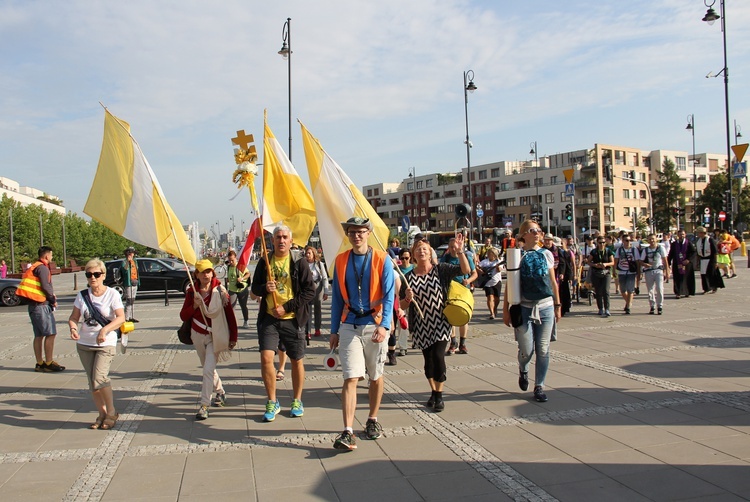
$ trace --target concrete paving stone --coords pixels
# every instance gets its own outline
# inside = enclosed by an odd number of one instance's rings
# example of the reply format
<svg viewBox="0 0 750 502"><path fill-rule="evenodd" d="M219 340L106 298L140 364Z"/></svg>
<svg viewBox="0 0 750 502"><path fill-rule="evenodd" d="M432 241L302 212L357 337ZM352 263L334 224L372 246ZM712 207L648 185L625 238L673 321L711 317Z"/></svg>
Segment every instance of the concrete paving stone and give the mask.
<svg viewBox="0 0 750 502"><path fill-rule="evenodd" d="M746 500L750 491L750 478L747 474L750 470L750 463L733 461L725 464L718 464L706 466L699 465L678 467L686 473L692 475L727 491Z"/></svg>
<svg viewBox="0 0 750 502"><path fill-rule="evenodd" d="M705 465L725 463L738 460L734 456L728 455L717 450L698 443L687 441L669 444L667 448L662 445L637 448L642 452L671 465L694 465L703 464Z"/></svg>
<svg viewBox="0 0 750 502"><path fill-rule="evenodd" d="M483 477L473 469L469 468L459 469L442 468L438 467L434 473L411 476L407 478L409 482L424 500L448 500L466 497L503 494L499 488Z"/></svg>
<svg viewBox="0 0 750 502"><path fill-rule="evenodd" d="M592 467L568 455L561 455L553 460L549 460L534 462L508 462L511 467L537 485L543 487L562 483L591 481L599 479L607 479L606 475Z"/></svg>
<svg viewBox="0 0 750 502"><path fill-rule="evenodd" d="M179 454L175 455L143 456L125 456L120 463L118 470L125 472L126 471L136 474L152 475L156 472L163 473L180 473L188 471L189 460L193 458L185 454ZM207 454L193 456L199 458Z"/></svg>
<svg viewBox="0 0 750 502"><path fill-rule="evenodd" d="M600 428L596 429L599 433L616 441L627 447L640 449L646 447L670 445L684 442L684 439L661 428L641 425L639 426L631 426Z"/></svg>
<svg viewBox="0 0 750 502"><path fill-rule="evenodd" d="M598 478L592 480L568 483L562 483L543 487L550 495L561 501L600 501L605 500L608 502L652 502L653 499L645 497L633 490L614 480L607 478ZM545 468L555 469L555 465L550 465Z"/></svg>
<svg viewBox="0 0 750 502"><path fill-rule="evenodd" d="M320 482L305 486L298 486L293 488L283 487L283 482L279 482L277 487L263 490L258 490L254 493L247 494L247 498L241 498L235 499L240 502L257 500L259 502L276 502L280 500L291 499L295 501L314 502L336 502L344 500L336 492L333 486L329 481L324 479ZM205 498L201 498L199 502L205 501Z"/></svg>
<svg viewBox="0 0 750 502"><path fill-rule="evenodd" d="M680 411L688 415L703 419L713 419L723 417L731 417L735 416L746 415L747 412L730 406L717 403L696 403L688 406L677 408Z"/></svg>
<svg viewBox="0 0 750 502"><path fill-rule="evenodd" d="M678 467L668 466L652 471L647 471L617 476L613 478L634 491L652 500L681 500L719 495L727 491L722 488L694 476L689 475Z"/></svg>
<svg viewBox="0 0 750 502"><path fill-rule="evenodd" d="M504 444L488 442L483 443L483 446L502 461L507 463L516 462L536 462L554 460L566 454L552 445L543 441L535 440L519 442Z"/></svg>
<svg viewBox="0 0 750 502"><path fill-rule="evenodd" d="M718 438L723 438L747 434L750 433L750 428L744 433L730 427L715 424L711 421L697 420L695 422L685 423L675 426L668 427L664 426L658 426L669 430L669 432L677 436L694 441L707 440Z"/></svg>
<svg viewBox="0 0 750 502"><path fill-rule="evenodd" d="M301 465L290 472L285 470L284 466L256 464L253 470L250 474L254 480L255 488L257 491L269 490L282 486L287 489L287 498L298 487L303 487L321 484L325 484L327 478L327 474L321 463L316 459L310 459L311 460Z"/></svg>
<svg viewBox="0 0 750 502"><path fill-rule="evenodd" d="M634 411L629 413L630 417L649 425L678 425L682 423L694 421L695 417L679 411L665 408L658 409L644 410Z"/></svg>
<svg viewBox="0 0 750 502"><path fill-rule="evenodd" d="M152 497L160 497L173 496L179 492L184 474L180 471L174 472L162 472L158 470L153 470L149 473L130 470L118 469L108 486L106 490L106 497L115 500L119 498L127 497L131 500Z"/></svg>
<svg viewBox="0 0 750 502"><path fill-rule="evenodd" d="M624 449L620 450L607 452L587 453L580 454L576 456L578 460L609 477L613 477L647 471L653 471L668 465L646 454L633 449Z"/></svg>
<svg viewBox="0 0 750 502"><path fill-rule="evenodd" d="M312 461L317 462L319 458L318 454L315 448L304 446L280 446L276 447L260 448L253 450L252 455L253 465L258 468L279 467L287 466L301 462L305 464Z"/></svg>
<svg viewBox="0 0 750 502"><path fill-rule="evenodd" d="M190 472L185 472L179 492L179 498L181 501L183 497L197 495L210 496L217 499L224 500L225 495L234 494L244 494L253 493L256 489L256 482L251 469L224 469L222 470L208 470L201 472L194 471Z"/></svg>
<svg viewBox="0 0 750 502"><path fill-rule="evenodd" d="M584 429L576 427L569 429L563 427L558 430L558 435L547 436L545 439L549 444L569 454L574 456L585 453L590 453L616 451L626 448L622 443L590 429Z"/></svg>
<svg viewBox="0 0 750 502"><path fill-rule="evenodd" d="M343 481L359 481L366 482L376 479L381 479L385 485L391 479L403 479L401 473L394 464L386 457L381 449L376 457L368 459L354 459L350 462L338 461L340 462L327 462L323 459L323 464L328 477L336 486ZM358 453L359 447L356 451L350 452L350 458Z"/></svg>
<svg viewBox="0 0 750 502"><path fill-rule="evenodd" d="M710 448L732 456L738 459L746 460L750 460L750 436L746 435L737 435L735 436L727 436L696 440L696 442Z"/></svg>
<svg viewBox="0 0 750 502"><path fill-rule="evenodd" d="M373 474L368 477L361 477L358 471L353 479L346 475L349 469L344 468L331 477L336 494L341 501L374 502L381 502L385 500L392 502L406 502L427 500L415 488L408 479L401 477L380 478L376 474L384 471L379 465L373 465ZM329 477L333 474L329 472Z"/></svg>

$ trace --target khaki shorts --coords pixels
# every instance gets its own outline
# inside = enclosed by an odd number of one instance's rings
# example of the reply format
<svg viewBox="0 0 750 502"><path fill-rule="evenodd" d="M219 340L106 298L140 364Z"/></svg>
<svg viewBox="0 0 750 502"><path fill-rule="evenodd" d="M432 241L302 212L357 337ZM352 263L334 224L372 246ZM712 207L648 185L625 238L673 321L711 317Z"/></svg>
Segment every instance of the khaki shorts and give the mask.
<svg viewBox="0 0 750 502"><path fill-rule="evenodd" d="M377 380L384 375L384 365L387 358L387 348L388 336L380 343L372 342L372 336L377 326L373 324L356 326L342 322L339 329L339 353L344 379L363 378L367 374L371 380Z"/></svg>
<svg viewBox="0 0 750 502"><path fill-rule="evenodd" d="M90 390L98 390L102 388L111 386L109 374L111 364L116 352L116 346L107 346L99 347L83 345L79 343L77 346L78 353L87 376Z"/></svg>

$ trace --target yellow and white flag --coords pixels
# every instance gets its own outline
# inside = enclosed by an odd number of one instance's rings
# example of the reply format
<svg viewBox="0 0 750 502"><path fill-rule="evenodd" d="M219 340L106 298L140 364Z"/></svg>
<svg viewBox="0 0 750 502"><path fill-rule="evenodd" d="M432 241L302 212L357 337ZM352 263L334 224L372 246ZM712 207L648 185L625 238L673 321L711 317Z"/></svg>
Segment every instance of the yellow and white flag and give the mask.
<svg viewBox="0 0 750 502"><path fill-rule="evenodd" d="M316 222L315 208L312 197L289 159L269 127L264 112L264 148L263 171L263 196L261 212L263 217L263 228L271 233L277 225L283 224L291 228L293 241L302 246L306 245L311 235Z"/></svg>
<svg viewBox="0 0 750 502"><path fill-rule="evenodd" d="M187 263L194 264L196 260L195 253L181 224L166 200L156 177L135 139L131 136L129 124L117 118L105 109L104 136L98 167L85 207L84 212L114 232L136 243L182 257Z"/></svg>
<svg viewBox="0 0 750 502"><path fill-rule="evenodd" d="M367 218L373 223L373 230L367 243L375 249L386 250L390 231L360 191L336 162L328 154L317 139L311 135L304 125L300 122L302 130L303 143L313 196L318 218L318 226L325 257L328 263L332 263L337 255L351 246L340 224L355 216ZM329 273L334 268L329 266Z"/></svg>

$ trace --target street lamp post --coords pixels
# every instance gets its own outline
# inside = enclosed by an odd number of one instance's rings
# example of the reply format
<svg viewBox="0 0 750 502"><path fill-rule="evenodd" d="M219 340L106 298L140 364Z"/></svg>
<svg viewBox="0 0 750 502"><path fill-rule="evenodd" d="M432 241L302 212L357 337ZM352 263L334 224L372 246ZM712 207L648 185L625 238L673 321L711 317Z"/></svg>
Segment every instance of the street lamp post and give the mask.
<svg viewBox="0 0 750 502"><path fill-rule="evenodd" d="M738 222L737 220L738 226L742 220L740 208L741 201L742 187L742 178L738 178L737 208ZM742 136L741 131L741 127L737 125L736 120L734 122L734 129L735 145L739 144L738 143L738 139Z"/></svg>
<svg viewBox="0 0 750 502"><path fill-rule="evenodd" d="M464 94L465 102L465 124L466 136L465 140L467 160L467 172L469 196L469 207L473 209L473 193L471 185L471 173L470 150L472 146L469 134L468 109L468 93L473 93L477 88L473 81L474 75L473 70L463 71ZM469 233L469 240L473 240L473 218L472 211L470 211L468 216L470 224Z"/></svg>
<svg viewBox="0 0 750 502"><path fill-rule="evenodd" d="M538 169L539 164L537 143L538 142L534 141L529 144L531 148L529 154L534 155L535 161L535 175L534 184L536 188L536 194L535 203L533 209L537 215L543 213L542 212L542 206L539 199ZM531 219L538 222L537 216L536 216Z"/></svg>
<svg viewBox="0 0 750 502"><path fill-rule="evenodd" d="M289 133L288 144L288 155L290 162L292 159L292 111L291 74L291 56L292 52L291 43L291 25L290 27L291 18L288 17L282 28L282 47L278 52L288 64L288 129Z"/></svg>
<svg viewBox="0 0 750 502"><path fill-rule="evenodd" d="M417 202L416 179L416 171L414 166L409 168L409 177L411 181L413 188L413 193L412 208L414 213L413 215L415 224L418 225L418 216L419 216L417 208Z"/></svg>
<svg viewBox="0 0 750 502"><path fill-rule="evenodd" d="M717 0L704 0L704 5L708 8L706 13L702 20L711 26L716 20L721 19L721 28L723 36L723 46L724 66L722 71L724 76L725 109L727 165L728 183L730 198L730 206L733 206L732 201L733 196L732 192L731 149L731 137L729 107L729 75L727 59L726 19L725 0L720 0L720 15L712 8ZM734 215L733 208L729 206L730 228L734 228Z"/></svg>
<svg viewBox="0 0 750 502"><path fill-rule="evenodd" d="M695 114L691 114L687 116L688 123L685 129L690 130L692 137L692 148L693 176L693 229L697 226L699 216L698 215L697 205L696 172L695 145L694 115Z"/></svg>

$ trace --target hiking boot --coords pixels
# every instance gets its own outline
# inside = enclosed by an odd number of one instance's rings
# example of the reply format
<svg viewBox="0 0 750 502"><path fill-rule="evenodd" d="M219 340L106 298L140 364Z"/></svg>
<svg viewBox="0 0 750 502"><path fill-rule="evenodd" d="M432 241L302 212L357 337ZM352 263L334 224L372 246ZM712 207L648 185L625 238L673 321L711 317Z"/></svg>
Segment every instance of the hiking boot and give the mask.
<svg viewBox="0 0 750 502"><path fill-rule="evenodd" d="M263 422L270 422L274 421L276 416L280 411L280 405L278 400L274 401L268 400L266 404L266 410L263 416Z"/></svg>
<svg viewBox="0 0 750 502"><path fill-rule="evenodd" d="M215 407L224 407L226 404L226 393L220 393L222 394L217 393L213 400L212 405Z"/></svg>
<svg viewBox="0 0 750 502"><path fill-rule="evenodd" d="M526 372L520 371L519 376L518 385L519 383L519 388L523 391L527 391L529 386L528 373L529 372Z"/></svg>
<svg viewBox="0 0 750 502"><path fill-rule="evenodd" d="M655 313L655 308L653 307L651 307L649 313L650 315L654 315Z"/></svg>
<svg viewBox="0 0 750 502"><path fill-rule="evenodd" d="M196 415L196 420L203 421L201 420L206 420L209 416L209 410L208 406L204 405L202 405Z"/></svg>
<svg viewBox="0 0 750 502"><path fill-rule="evenodd" d="M356 442L355 438L351 432L345 430L341 434L337 436L334 442L333 446L335 449L348 450L353 450L357 448Z"/></svg>
<svg viewBox="0 0 750 502"><path fill-rule="evenodd" d="M290 417L295 418L302 417L304 414L304 407L302 402L298 399L294 399L291 404Z"/></svg>
<svg viewBox="0 0 750 502"><path fill-rule="evenodd" d="M439 412L443 411L445 407L442 395L442 392L436 392L434 408L433 408L435 412Z"/></svg>
<svg viewBox="0 0 750 502"><path fill-rule="evenodd" d="M426 406L429 408L433 408L435 404L436 395L436 391L433 390L430 397L426 403Z"/></svg>
<svg viewBox="0 0 750 502"><path fill-rule="evenodd" d="M458 353L461 354L468 354L468 352L467 348L465 344L461 344L458 349Z"/></svg>
<svg viewBox="0 0 750 502"><path fill-rule="evenodd" d="M387 356L387 360L385 364L389 366L393 366L397 365L397 361L396 357L395 352L391 351L388 351Z"/></svg>
<svg viewBox="0 0 750 502"><path fill-rule="evenodd" d="M60 372L65 370L66 368L65 367L60 365L56 362L54 360L48 363L44 363L45 365L45 372Z"/></svg>
<svg viewBox="0 0 750 502"><path fill-rule="evenodd" d="M374 440L380 438L382 435L382 426L376 420L368 419L365 426L365 431L367 439Z"/></svg>
<svg viewBox="0 0 750 502"><path fill-rule="evenodd" d="M544 392L541 386L536 386L534 389L534 399L539 402L547 402L548 398Z"/></svg>
<svg viewBox="0 0 750 502"><path fill-rule="evenodd" d="M44 362L40 363L42 364L38 363L35 366L35 372L48 372L48 371L46 367L46 363Z"/></svg>

